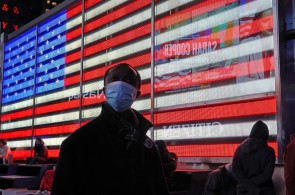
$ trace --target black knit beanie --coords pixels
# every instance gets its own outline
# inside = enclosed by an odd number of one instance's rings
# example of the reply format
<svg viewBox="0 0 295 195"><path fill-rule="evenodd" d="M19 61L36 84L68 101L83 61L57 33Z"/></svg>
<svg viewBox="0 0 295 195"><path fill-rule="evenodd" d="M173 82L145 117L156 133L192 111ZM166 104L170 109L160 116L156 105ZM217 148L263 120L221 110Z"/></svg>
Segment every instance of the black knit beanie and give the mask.
<svg viewBox="0 0 295 195"><path fill-rule="evenodd" d="M250 133L249 137L251 138L255 138L259 139L267 141L266 140L268 139L269 135L269 131L268 127L265 123L260 120L256 122L253 126Z"/></svg>

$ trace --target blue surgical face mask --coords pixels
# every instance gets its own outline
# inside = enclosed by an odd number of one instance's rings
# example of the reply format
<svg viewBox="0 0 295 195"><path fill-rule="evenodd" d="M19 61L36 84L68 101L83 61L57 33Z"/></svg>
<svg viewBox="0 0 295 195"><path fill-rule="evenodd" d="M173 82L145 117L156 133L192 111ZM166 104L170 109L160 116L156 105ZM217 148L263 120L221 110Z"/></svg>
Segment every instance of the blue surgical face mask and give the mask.
<svg viewBox="0 0 295 195"><path fill-rule="evenodd" d="M136 99L137 89L131 85L125 82L121 81L115 81L117 82L113 82L106 85L105 90L105 94L107 102L112 108L118 112L122 112L132 107L131 106L135 100Z"/></svg>

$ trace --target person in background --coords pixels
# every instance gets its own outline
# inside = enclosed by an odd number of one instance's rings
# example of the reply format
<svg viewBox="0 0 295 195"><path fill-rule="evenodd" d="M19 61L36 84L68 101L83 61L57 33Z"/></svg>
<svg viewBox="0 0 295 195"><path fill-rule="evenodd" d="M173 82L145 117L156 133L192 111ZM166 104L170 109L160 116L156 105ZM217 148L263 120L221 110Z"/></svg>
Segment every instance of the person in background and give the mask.
<svg viewBox="0 0 295 195"><path fill-rule="evenodd" d="M286 148L284 152L284 176L286 188L286 195L294 195L295 193L295 187L294 183L295 179L295 133L290 135L290 141Z"/></svg>
<svg viewBox="0 0 295 195"><path fill-rule="evenodd" d="M39 189L37 192L38 194L38 192L42 194L46 193L50 193L51 191L53 179L55 171L55 167L54 165L53 169L50 169L46 171L42 179L40 184Z"/></svg>
<svg viewBox="0 0 295 195"><path fill-rule="evenodd" d="M154 143L146 134L149 129L153 126L143 115L131 107L134 101L140 96L141 78L137 70L125 62L109 68L104 75L104 84L103 91L107 101L102 103L100 115L71 134L62 142L54 176L52 187L52 195L93 194L101 194L116 195L120 194L137 195L167 195L169 194L163 171L160 157L157 149Z"/></svg>
<svg viewBox="0 0 295 195"><path fill-rule="evenodd" d="M275 195L274 187L272 177L274 171L275 165L275 153L274 149L267 145L267 141L269 137L269 130L267 125L259 119L253 126L250 133L249 137L237 147L232 162L232 173L234 177L238 180L237 193L238 195L242 194L255 195Z"/></svg>
<svg viewBox="0 0 295 195"><path fill-rule="evenodd" d="M42 138L38 137L37 137L35 141L34 152L34 156L32 157L27 159L27 164L46 164L48 161L49 157L48 153L48 149L45 144Z"/></svg>
<svg viewBox="0 0 295 195"><path fill-rule="evenodd" d="M7 141L4 139L0 139L0 164L7 164L8 162L9 155L11 155L11 151L9 146L7 146Z"/></svg>
<svg viewBox="0 0 295 195"><path fill-rule="evenodd" d="M237 185L237 180L233 177L232 172L232 163L228 163L226 164L221 166L209 173L207 177L205 187L204 185L204 190L202 195L236 195Z"/></svg>
<svg viewBox="0 0 295 195"><path fill-rule="evenodd" d="M173 189L174 182L173 179L173 175L177 167L177 164L178 158L176 154L177 153L169 152L166 144L164 140L156 140L155 143L159 151L160 156L163 167L164 172L167 184L170 191Z"/></svg>

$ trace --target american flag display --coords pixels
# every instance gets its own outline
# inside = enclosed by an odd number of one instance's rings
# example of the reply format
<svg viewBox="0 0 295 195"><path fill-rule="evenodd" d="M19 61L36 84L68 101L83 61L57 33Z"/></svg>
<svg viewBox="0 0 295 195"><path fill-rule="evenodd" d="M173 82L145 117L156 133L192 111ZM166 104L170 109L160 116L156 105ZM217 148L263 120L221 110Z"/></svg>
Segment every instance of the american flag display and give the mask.
<svg viewBox="0 0 295 195"><path fill-rule="evenodd" d="M151 67L152 28L151 19L151 0L128 1L124 0L108 1L86 0L84 6L79 2L64 10L54 14L26 31L8 41L5 45L3 69L2 94L1 137L6 138L16 158L31 156L32 137L41 136L50 150L48 155L58 157L60 143L71 133L100 114L100 105L105 99L101 91L103 87L103 75L107 69L121 62L129 63L138 70L142 78L142 95L132 106L154 122L154 139L163 139L167 141L170 150L176 152L178 156L195 157L230 157L242 139L248 136L255 121L261 119L269 126L271 138L270 145L277 151L276 91L275 80L273 21L272 0L205 0L201 1L185 0L155 1L155 53L153 71ZM153 85L151 85L152 70L154 74Z"/></svg>

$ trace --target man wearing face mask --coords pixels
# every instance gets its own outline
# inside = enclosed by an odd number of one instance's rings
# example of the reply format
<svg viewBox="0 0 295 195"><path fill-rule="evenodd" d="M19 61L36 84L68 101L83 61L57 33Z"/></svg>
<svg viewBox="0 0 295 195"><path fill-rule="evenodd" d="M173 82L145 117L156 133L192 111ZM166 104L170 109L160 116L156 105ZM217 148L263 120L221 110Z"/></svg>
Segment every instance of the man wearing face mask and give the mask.
<svg viewBox="0 0 295 195"><path fill-rule="evenodd" d="M100 115L74 132L67 138L62 143L59 156L52 187L52 195L93 194L99 194L116 195L120 194L137 195L167 195L169 194L158 150L153 142L146 134L152 126L151 122L146 119L138 112L130 107L140 94L141 79L139 74L134 68L127 64L123 63L115 66L106 71L104 79L104 86L103 90L107 101L102 103L102 107Z"/></svg>

